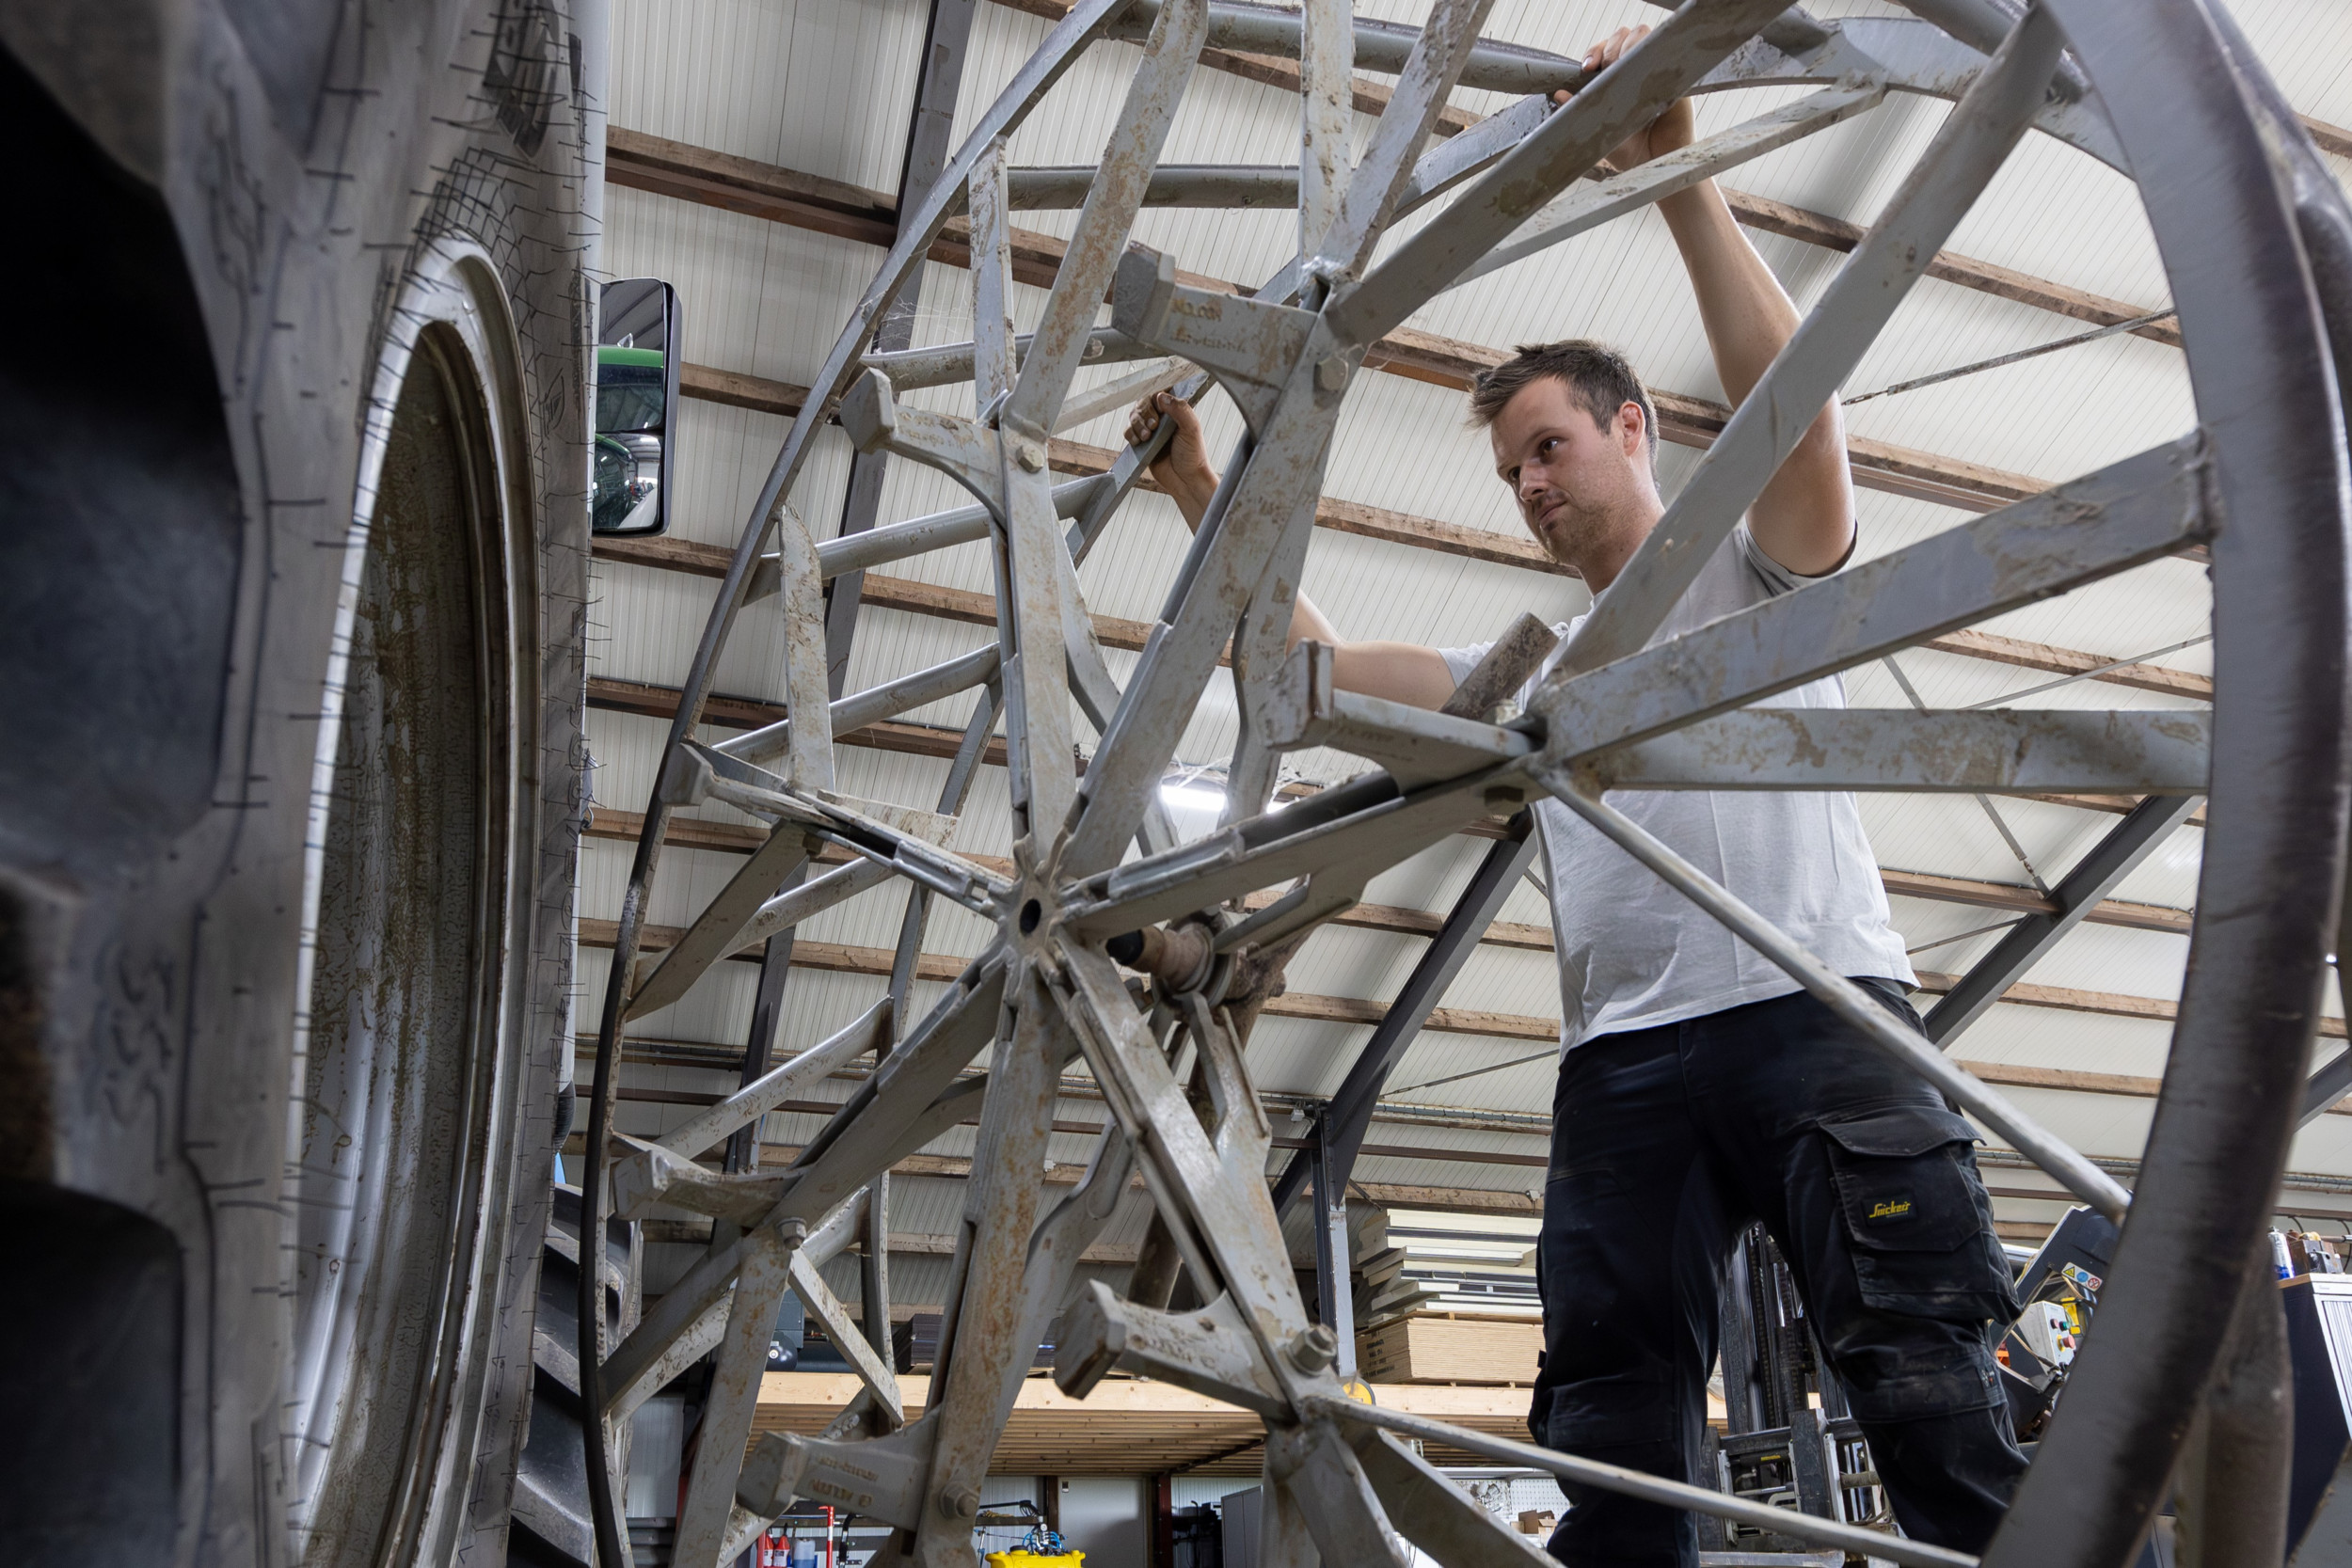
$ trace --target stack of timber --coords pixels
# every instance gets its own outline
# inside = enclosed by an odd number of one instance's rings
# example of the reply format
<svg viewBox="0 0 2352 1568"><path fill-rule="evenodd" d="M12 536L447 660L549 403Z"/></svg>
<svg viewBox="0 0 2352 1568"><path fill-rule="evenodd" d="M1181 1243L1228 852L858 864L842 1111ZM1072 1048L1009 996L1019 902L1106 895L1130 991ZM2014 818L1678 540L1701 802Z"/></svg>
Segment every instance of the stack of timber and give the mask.
<svg viewBox="0 0 2352 1568"><path fill-rule="evenodd" d="M1378 1246L1359 1253L1356 1298L1359 1373L1374 1384L1437 1384L1494 1386L1529 1385L1534 1377L1541 1335L1534 1275L1535 1219L1392 1210Z"/></svg>
<svg viewBox="0 0 2352 1568"><path fill-rule="evenodd" d="M991 1476L1097 1475L1129 1477L1166 1472L1248 1477L1260 1476L1264 1461L1264 1423L1258 1414L1164 1382L1137 1378L1105 1379L1082 1402L1068 1398L1049 1377L1023 1381L1012 1407L995 1433ZM855 1374L770 1372L761 1381L752 1432L793 1432L814 1436L836 1419L863 1387ZM1525 1440L1528 1396L1522 1389L1420 1386L1387 1390L1379 1401L1385 1408L1429 1418L1499 1437ZM911 1421L925 1413L932 1379L909 1373L899 1379L905 1414ZM1433 1442L1425 1449L1428 1462L1444 1466L1484 1465L1477 1456ZM985 1495L992 1501L1005 1495L993 1490Z"/></svg>
<svg viewBox="0 0 2352 1568"><path fill-rule="evenodd" d="M1533 1258L1538 1222L1532 1216L1467 1215L1399 1209L1389 1212L1385 1233L1375 1246L1369 1234L1358 1244L1356 1322L1366 1330L1419 1310L1533 1319L1540 1315Z"/></svg>
<svg viewBox="0 0 2352 1568"><path fill-rule="evenodd" d="M1359 1333L1359 1374L1372 1384L1435 1384L1487 1386L1530 1386L1535 1377L1542 1340L1541 1323L1524 1318L1443 1312L1416 1312Z"/></svg>

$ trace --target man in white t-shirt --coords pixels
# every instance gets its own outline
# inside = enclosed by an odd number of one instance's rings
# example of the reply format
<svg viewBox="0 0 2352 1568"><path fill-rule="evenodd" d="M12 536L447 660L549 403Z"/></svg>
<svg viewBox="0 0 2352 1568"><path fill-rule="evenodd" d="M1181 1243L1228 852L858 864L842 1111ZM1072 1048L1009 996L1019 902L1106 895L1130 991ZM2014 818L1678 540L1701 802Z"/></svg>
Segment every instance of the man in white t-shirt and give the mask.
<svg viewBox="0 0 2352 1568"><path fill-rule="evenodd" d="M2012 1440L1993 1348L2019 1309L1972 1154L1972 1128L1925 1083L1887 1059L1787 975L1555 800L1535 806L1552 902L1565 1022L1538 1266L1547 1343L1529 1423L1538 1443L1679 1480L1712 1484L1697 1468L1727 1253L1748 1222L1763 1221L1794 1272L1820 1344L1862 1427L1902 1526L1913 1537L1975 1553L1988 1542L2026 1461ZM1477 382L1470 406L1534 537L1599 594L1606 591L1661 517L1651 401L1625 359L1597 343L1571 341L1523 348ZM1616 792L1611 801L1916 1027L1904 991L1915 980L1852 799L1846 794ZM1839 570L1857 537L1842 421L1833 401L1660 629L1663 639ZM1740 403L1796 328L1796 311L1708 182L1659 202L1684 261L1724 391ZM1698 1535L1688 1513L1579 1486L1549 1549L1566 1563L1696 1565ZM1302 594L1290 635L1331 644L1338 687L1437 708L1486 651L1346 641ZM1216 485L1192 409L1165 394L1137 407L1131 440L1170 417L1178 430L1152 472L1196 528ZM1690 142L1692 115L1683 103L1612 155L1621 170ZM1843 682L1829 676L1769 700L1784 706L1843 706ZM1588 66L1611 63L1645 30L1626 28L1587 54Z"/></svg>

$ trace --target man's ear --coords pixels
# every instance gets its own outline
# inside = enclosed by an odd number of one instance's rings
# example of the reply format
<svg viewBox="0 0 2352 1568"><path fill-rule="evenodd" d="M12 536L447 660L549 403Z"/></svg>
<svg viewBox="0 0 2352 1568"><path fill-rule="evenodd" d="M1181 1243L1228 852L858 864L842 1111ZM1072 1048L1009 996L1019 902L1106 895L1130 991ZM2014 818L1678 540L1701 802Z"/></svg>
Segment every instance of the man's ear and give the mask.
<svg viewBox="0 0 2352 1568"><path fill-rule="evenodd" d="M1617 411L1615 430L1621 448L1629 458L1639 458L1645 455L1647 436L1646 420L1640 404L1629 401L1623 404Z"/></svg>

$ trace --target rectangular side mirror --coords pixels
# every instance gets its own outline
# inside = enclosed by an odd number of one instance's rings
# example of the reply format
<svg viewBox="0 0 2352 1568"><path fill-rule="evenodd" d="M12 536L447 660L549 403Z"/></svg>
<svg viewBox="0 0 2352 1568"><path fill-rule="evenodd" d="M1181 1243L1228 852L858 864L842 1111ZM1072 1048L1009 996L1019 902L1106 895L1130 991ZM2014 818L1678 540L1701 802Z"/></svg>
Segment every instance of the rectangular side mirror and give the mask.
<svg viewBox="0 0 2352 1568"><path fill-rule="evenodd" d="M671 424L678 394L679 312L676 293L658 278L628 278L604 283L600 295L591 500L592 532L603 535L656 536L668 531L673 450Z"/></svg>

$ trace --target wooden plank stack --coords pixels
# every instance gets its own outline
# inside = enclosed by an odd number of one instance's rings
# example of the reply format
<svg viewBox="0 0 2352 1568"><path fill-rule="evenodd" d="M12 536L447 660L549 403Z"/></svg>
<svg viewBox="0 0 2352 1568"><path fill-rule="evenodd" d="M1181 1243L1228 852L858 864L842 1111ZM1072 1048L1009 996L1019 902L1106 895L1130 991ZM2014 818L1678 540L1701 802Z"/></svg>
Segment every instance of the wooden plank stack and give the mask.
<svg viewBox="0 0 2352 1568"><path fill-rule="evenodd" d="M1362 1236L1358 1248L1356 1297L1359 1373L1370 1383L1506 1387L1532 1385L1543 1339L1534 1284L1534 1219L1391 1210L1376 1233Z"/></svg>
<svg viewBox="0 0 2352 1568"><path fill-rule="evenodd" d="M1475 1386L1530 1386L1534 1379L1542 1339L1541 1323L1519 1317L1444 1312L1419 1312L1369 1328L1358 1337L1359 1374L1373 1384L1443 1384Z"/></svg>
<svg viewBox="0 0 2352 1568"><path fill-rule="evenodd" d="M1474 1318L1538 1316L1534 1261L1536 1224L1534 1216L1466 1215L1398 1209L1388 1212L1377 1226L1365 1225L1355 1245L1355 1312L1359 1328L1369 1329L1417 1312L1439 1312Z"/></svg>

